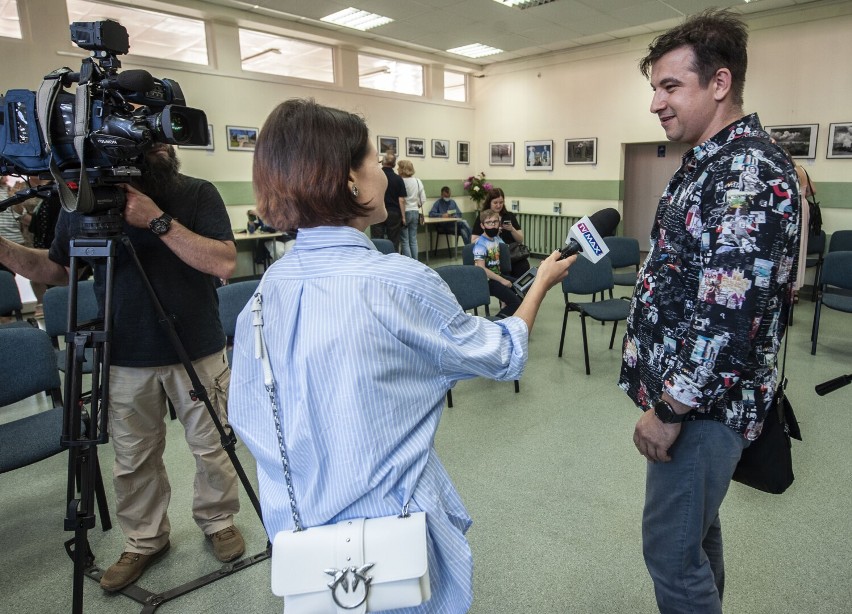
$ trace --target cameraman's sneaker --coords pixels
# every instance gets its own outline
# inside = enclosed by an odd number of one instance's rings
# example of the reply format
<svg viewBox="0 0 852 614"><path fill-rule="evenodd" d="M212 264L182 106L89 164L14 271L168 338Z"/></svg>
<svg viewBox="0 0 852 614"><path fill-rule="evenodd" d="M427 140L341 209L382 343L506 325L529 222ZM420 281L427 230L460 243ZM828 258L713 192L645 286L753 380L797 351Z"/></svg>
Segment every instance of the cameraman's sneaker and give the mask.
<svg viewBox="0 0 852 614"><path fill-rule="evenodd" d="M240 532L236 527L232 525L213 534L205 536L211 540L215 556L220 562L227 562L238 558L244 554L245 550L245 544Z"/></svg>
<svg viewBox="0 0 852 614"><path fill-rule="evenodd" d="M122 553L117 563L108 568L100 580L100 585L103 590L111 592L120 590L136 581L148 566L161 558L171 548L168 541L162 549L154 553L147 555L126 551Z"/></svg>

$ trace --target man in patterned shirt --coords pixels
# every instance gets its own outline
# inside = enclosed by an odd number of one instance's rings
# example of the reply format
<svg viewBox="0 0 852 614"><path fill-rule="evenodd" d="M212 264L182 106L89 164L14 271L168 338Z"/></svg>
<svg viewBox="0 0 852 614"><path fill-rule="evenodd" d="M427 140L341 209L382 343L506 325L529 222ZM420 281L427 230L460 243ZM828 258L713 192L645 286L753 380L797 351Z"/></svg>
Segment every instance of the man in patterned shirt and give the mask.
<svg viewBox="0 0 852 614"><path fill-rule="evenodd" d="M771 143L756 114L745 115L742 109L747 57L747 28L733 13L711 10L692 17L654 40L639 67L654 89L651 112L657 115L668 139L692 145L661 197L651 232L651 249L633 295L624 346L620 385L643 413L636 426L633 440L640 453L648 459L642 545L661 613L720 613L724 586L724 568L719 510L744 447L759 436L777 384L777 358L786 326L799 245L799 189L793 164L780 148Z"/></svg>

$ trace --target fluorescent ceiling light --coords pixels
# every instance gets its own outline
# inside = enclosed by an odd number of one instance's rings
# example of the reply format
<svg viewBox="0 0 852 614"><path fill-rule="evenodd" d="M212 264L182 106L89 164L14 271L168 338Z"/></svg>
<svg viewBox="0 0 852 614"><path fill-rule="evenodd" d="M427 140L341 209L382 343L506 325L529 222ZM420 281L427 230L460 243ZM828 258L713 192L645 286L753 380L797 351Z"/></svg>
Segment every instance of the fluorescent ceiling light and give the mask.
<svg viewBox="0 0 852 614"><path fill-rule="evenodd" d="M506 6L517 8L521 10L553 2L556 0L494 0L494 1Z"/></svg>
<svg viewBox="0 0 852 614"><path fill-rule="evenodd" d="M391 23L393 19L351 7L321 18L322 21L355 29L365 31L386 24Z"/></svg>
<svg viewBox="0 0 852 614"><path fill-rule="evenodd" d="M447 50L447 52L472 58L478 58L501 53L503 52L503 50L479 43L472 44Z"/></svg>

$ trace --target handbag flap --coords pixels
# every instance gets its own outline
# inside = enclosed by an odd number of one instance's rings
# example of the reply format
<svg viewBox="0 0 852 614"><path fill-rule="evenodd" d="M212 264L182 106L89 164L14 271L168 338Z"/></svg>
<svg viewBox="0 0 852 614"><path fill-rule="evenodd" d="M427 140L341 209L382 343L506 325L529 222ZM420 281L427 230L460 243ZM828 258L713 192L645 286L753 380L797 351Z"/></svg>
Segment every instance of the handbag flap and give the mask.
<svg viewBox="0 0 852 614"><path fill-rule="evenodd" d="M391 516L355 521L354 527L363 527L363 560L353 560L342 564L337 561L337 543L343 536L344 530L339 528L345 521L336 524L314 527L298 532L288 530L278 532L274 538L271 565L272 593L278 596L285 596L328 591L332 577L326 570L349 566L357 567L370 563L374 564L367 572L372 578L372 585L423 576L428 571L425 512L416 512L405 518Z"/></svg>

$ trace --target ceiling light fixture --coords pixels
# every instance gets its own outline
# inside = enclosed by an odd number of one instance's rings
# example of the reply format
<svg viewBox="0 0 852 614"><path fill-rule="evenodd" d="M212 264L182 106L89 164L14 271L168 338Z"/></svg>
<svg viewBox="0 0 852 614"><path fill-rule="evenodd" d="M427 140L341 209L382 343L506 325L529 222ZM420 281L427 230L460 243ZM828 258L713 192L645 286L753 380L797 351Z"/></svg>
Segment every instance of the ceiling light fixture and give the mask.
<svg viewBox="0 0 852 614"><path fill-rule="evenodd" d="M522 10L554 2L556 0L493 0L500 4Z"/></svg>
<svg viewBox="0 0 852 614"><path fill-rule="evenodd" d="M503 50L485 45L480 43L476 43L447 50L447 52L472 58L478 58L503 53Z"/></svg>
<svg viewBox="0 0 852 614"><path fill-rule="evenodd" d="M366 31L376 27L390 23L394 21L393 19L365 11L355 8L350 7L322 18L321 21L338 25L362 31Z"/></svg>

